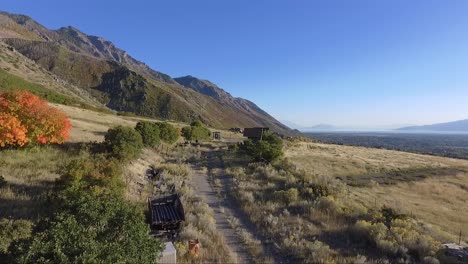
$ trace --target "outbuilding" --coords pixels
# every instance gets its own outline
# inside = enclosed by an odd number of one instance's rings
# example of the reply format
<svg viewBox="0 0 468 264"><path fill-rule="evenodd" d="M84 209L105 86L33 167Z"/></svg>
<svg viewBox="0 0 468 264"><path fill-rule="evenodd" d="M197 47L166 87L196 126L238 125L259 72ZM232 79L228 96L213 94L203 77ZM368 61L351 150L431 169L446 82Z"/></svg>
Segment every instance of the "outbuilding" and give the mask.
<svg viewBox="0 0 468 264"><path fill-rule="evenodd" d="M262 140L263 134L268 131L269 131L269 128L267 127L254 127L252 128L245 128L243 132L243 136L255 141Z"/></svg>

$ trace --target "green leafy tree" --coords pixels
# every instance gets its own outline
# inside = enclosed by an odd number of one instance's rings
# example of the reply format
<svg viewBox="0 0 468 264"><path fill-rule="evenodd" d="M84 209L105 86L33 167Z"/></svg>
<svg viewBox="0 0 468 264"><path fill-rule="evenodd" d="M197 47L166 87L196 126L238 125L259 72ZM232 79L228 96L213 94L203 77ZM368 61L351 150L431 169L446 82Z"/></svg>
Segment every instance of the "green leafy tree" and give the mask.
<svg viewBox="0 0 468 264"><path fill-rule="evenodd" d="M185 139L190 140L205 140L210 138L211 136L211 131L207 128L205 127L201 121L196 121L191 124L191 126L184 127L182 130L182 135Z"/></svg>
<svg viewBox="0 0 468 264"><path fill-rule="evenodd" d="M117 127L109 129L105 137L105 143L109 149L110 153L117 158L121 160L128 160L132 159L136 157L141 153L143 146L143 141L141 135L134 129L130 127L118 126Z"/></svg>
<svg viewBox="0 0 468 264"><path fill-rule="evenodd" d="M37 232L28 240L18 244L15 251L16 260L20 263L155 263L162 249L161 242L151 237L149 227L144 221L144 216L142 210L126 201L122 196L110 195L98 195L91 192L78 191L69 193L61 198L62 206L58 212L51 218L40 223Z"/></svg>
<svg viewBox="0 0 468 264"><path fill-rule="evenodd" d="M270 133L264 133L262 139L263 140L256 141L248 140L244 142L244 150L252 157L256 160L262 161L263 160L270 162L272 162L280 158L283 154L282 150L283 146L282 140L277 136Z"/></svg>
<svg viewBox="0 0 468 264"><path fill-rule="evenodd" d="M204 127L204 124L199 120L195 120L197 121L192 122L190 126L195 127Z"/></svg>
<svg viewBox="0 0 468 264"><path fill-rule="evenodd" d="M166 143L171 144L176 143L179 138L179 132L177 128L176 128L172 125L166 122L160 122L155 124L159 127L160 133L160 139Z"/></svg>
<svg viewBox="0 0 468 264"><path fill-rule="evenodd" d="M139 132L142 137L143 143L145 146L152 147L157 146L160 142L160 131L159 126L158 126L152 122L145 121L141 121L136 124L135 130Z"/></svg>
<svg viewBox="0 0 468 264"><path fill-rule="evenodd" d="M181 131L182 136L187 140L191 140L192 136L192 127L190 126L185 126L187 127L183 127Z"/></svg>

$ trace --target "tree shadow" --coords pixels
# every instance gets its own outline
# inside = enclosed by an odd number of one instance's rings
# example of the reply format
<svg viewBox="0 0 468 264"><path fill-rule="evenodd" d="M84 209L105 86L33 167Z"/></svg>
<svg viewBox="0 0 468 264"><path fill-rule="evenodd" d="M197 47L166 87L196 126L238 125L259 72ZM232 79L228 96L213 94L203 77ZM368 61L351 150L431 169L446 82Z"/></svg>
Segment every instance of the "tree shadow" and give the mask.
<svg viewBox="0 0 468 264"><path fill-rule="evenodd" d="M9 183L0 190L8 188L10 190L11 194L5 197L0 198L0 218L21 219L37 219L49 215L53 207L51 197L53 193L53 187L56 182L46 181L42 181L34 184L27 184Z"/></svg>
<svg viewBox="0 0 468 264"><path fill-rule="evenodd" d="M107 151L107 147L103 143L97 142L66 142L62 144L58 144L50 145L53 147L59 150L68 154L71 154L76 155L80 153L80 151L84 150L88 151L93 154L104 153Z"/></svg>

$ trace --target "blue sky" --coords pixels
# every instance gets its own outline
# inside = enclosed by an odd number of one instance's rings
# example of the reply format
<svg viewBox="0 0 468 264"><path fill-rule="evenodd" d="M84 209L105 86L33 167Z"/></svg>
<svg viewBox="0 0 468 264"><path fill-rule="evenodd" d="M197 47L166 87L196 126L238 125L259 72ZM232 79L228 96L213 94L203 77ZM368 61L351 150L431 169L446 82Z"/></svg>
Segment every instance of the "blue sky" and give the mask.
<svg viewBox="0 0 468 264"><path fill-rule="evenodd" d="M188 74L210 80L234 95L250 99L280 120L287 120L303 126L325 123L342 126L377 127L405 124L423 124L468 118L468 1L462 0L438 1L424 0L325 0L321 1L293 0L275 1L231 0L144 1L48 0L1 0L0 10L28 15L51 29L72 25L89 34L102 36L155 69L176 77Z"/></svg>

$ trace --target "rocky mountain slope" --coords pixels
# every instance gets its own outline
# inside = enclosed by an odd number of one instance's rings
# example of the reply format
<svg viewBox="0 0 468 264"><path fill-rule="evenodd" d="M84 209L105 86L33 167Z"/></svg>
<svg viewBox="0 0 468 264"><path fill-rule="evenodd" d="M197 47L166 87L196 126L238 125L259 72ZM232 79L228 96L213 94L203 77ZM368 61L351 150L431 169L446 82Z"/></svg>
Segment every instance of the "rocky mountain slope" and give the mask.
<svg viewBox="0 0 468 264"><path fill-rule="evenodd" d="M90 36L73 27L64 27L57 30L50 30L46 28L27 16L10 14L5 12L0 12L0 39L18 54L20 62L25 57L62 82L66 83L71 87L77 87L100 103L116 111L131 112L144 116L188 122L199 119L211 126L220 128L262 126L268 126L274 131L290 135L290 129L283 125L253 103L247 100L235 98L211 82L195 78L190 76L174 79L168 75L152 69L142 62L135 59L109 41L97 36Z"/></svg>

